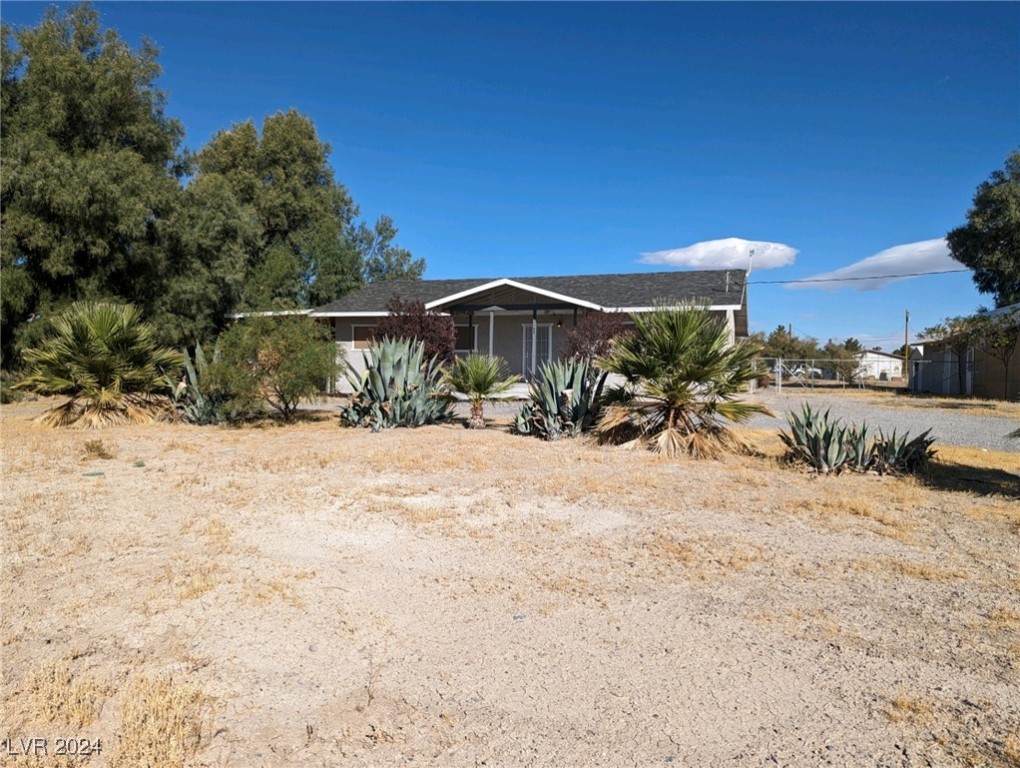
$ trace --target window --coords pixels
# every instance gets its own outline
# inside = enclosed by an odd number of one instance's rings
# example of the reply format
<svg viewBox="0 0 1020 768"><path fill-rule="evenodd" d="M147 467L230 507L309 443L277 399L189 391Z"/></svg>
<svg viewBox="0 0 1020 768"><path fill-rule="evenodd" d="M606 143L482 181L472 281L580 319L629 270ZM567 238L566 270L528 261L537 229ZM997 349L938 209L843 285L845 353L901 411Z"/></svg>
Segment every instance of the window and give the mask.
<svg viewBox="0 0 1020 768"><path fill-rule="evenodd" d="M354 349L367 349L370 345L372 337L372 333L376 326L372 325L352 325L352 340Z"/></svg>
<svg viewBox="0 0 1020 768"><path fill-rule="evenodd" d="M472 352L476 350L477 325L455 325L455 352Z"/></svg>

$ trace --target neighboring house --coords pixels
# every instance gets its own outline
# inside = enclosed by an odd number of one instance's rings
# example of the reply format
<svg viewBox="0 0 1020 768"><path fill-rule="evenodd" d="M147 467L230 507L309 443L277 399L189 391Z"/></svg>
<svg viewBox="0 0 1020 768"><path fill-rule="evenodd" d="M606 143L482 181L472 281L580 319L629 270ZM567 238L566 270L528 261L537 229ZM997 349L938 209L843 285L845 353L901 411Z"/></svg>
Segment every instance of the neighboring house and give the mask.
<svg viewBox="0 0 1020 768"><path fill-rule="evenodd" d="M855 354L858 364L857 377L864 380L872 379L882 381L889 381L895 379L901 379L903 375L903 358L895 355L875 350L868 350Z"/></svg>
<svg viewBox="0 0 1020 768"><path fill-rule="evenodd" d="M1009 364L1009 392L1005 393L1006 369L999 360L979 348L969 347L960 361L956 354L943 343L928 341L919 347L920 353L917 357L911 356L912 366L910 385L911 391L942 395L965 395L991 399L1020 400L1020 340ZM1020 303L993 310L992 314L1020 313ZM962 364L962 377L959 371Z"/></svg>
<svg viewBox="0 0 1020 768"><path fill-rule="evenodd" d="M422 301L428 309L452 316L455 325L457 354L481 353L498 355L506 360L511 371L530 381L543 363L558 357L566 346L568 332L582 314L599 311L637 313L650 311L659 305L693 301L704 302L727 323L731 341L748 336L746 277L744 270L703 271L517 278L431 280L376 282L329 304L312 310L309 315L331 325L337 343L346 348L348 361L358 369L362 368L361 350L368 347L373 327L388 313L386 307L392 297Z"/></svg>

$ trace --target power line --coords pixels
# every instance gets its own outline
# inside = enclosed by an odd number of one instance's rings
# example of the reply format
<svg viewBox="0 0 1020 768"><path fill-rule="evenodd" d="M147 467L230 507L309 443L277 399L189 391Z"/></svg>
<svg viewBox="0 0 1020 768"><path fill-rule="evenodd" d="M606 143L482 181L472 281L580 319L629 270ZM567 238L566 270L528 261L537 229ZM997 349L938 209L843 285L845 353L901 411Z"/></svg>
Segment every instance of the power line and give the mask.
<svg viewBox="0 0 1020 768"><path fill-rule="evenodd" d="M746 284L752 285L775 284L795 284L812 283L835 282L844 282L874 280L888 280L893 279L959 273L972 271L968 269L956 269L950 270L931 272L884 275L865 277L819 278L813 278L786 280L760 281L750 281Z"/></svg>

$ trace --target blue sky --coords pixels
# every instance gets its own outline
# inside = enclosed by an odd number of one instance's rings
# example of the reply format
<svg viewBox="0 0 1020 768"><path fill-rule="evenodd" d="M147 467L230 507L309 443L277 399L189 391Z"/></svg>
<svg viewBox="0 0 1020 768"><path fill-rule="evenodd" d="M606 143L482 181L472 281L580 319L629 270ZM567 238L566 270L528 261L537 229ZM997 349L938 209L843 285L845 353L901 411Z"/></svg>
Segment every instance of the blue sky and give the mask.
<svg viewBox="0 0 1020 768"><path fill-rule="evenodd" d="M388 213L401 230L397 241L428 261L426 277L511 276L639 271L742 263L749 245L728 239L757 241L753 281L795 280L831 274L861 276L954 268L937 239L962 222L976 188L1020 143L1020 3L634 3L368 4L354 3L100 3L102 20L135 45L145 34L160 46L168 113L184 122L187 146L197 149L219 129L293 107L310 116L333 150L332 165L369 220ZM913 330L991 302L975 291L967 273L813 286L753 285L750 296L752 330L770 330L780 323L821 339L853 336L888 349L902 342L904 310L911 310ZM35 24L45 4L7 1L1 11L7 23Z"/></svg>

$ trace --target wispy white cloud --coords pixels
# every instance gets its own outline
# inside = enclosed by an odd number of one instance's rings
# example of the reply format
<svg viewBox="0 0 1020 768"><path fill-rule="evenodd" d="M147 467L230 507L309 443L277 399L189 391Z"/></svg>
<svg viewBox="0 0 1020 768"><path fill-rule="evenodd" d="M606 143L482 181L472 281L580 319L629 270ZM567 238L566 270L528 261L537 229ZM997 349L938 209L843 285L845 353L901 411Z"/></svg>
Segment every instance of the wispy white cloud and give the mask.
<svg viewBox="0 0 1020 768"><path fill-rule="evenodd" d="M760 241L750 241L739 238L726 238L717 240L700 242L681 248L646 253L642 253L639 261L643 263L706 269L743 269L747 267L749 254L753 250L753 270L761 270L793 265L798 250L785 244Z"/></svg>
<svg viewBox="0 0 1020 768"><path fill-rule="evenodd" d="M895 276L905 275L918 276L931 273L963 268L960 263L952 259L946 241L942 238L898 245L835 271L818 274L804 279L817 282L803 282L786 285L791 289L833 289L847 287L860 291L878 290L892 283L911 278ZM845 281L820 282L834 278Z"/></svg>

